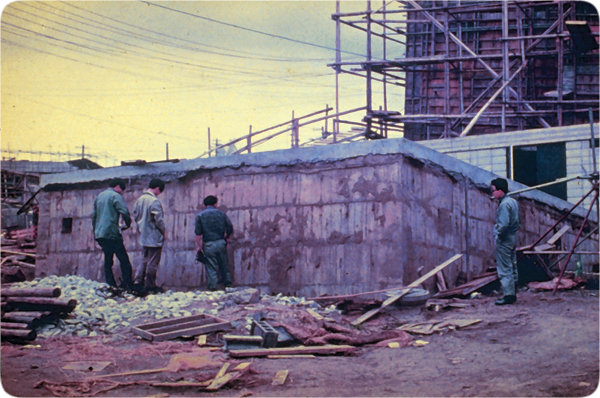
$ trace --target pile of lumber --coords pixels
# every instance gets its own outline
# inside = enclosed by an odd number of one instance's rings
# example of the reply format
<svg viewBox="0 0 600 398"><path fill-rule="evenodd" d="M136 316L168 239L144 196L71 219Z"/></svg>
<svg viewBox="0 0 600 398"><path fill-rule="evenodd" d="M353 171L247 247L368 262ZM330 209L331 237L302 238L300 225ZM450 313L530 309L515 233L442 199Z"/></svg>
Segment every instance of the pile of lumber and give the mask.
<svg viewBox="0 0 600 398"><path fill-rule="evenodd" d="M8 232L1 237L1 269L2 283L6 283L19 282L32 279L35 273L36 247L36 242L29 238L24 238L19 235L17 239L6 238L6 235L13 236ZM22 232L20 231L11 231L14 232ZM38 228L34 226L30 228Z"/></svg>
<svg viewBox="0 0 600 398"><path fill-rule="evenodd" d="M74 299L68 300L60 299L61 293L61 288L16 288L3 286L1 292L1 309L0 330L2 339L14 342L31 341L37 338L36 329L42 325L55 322L57 319L65 317L74 310L78 301Z"/></svg>

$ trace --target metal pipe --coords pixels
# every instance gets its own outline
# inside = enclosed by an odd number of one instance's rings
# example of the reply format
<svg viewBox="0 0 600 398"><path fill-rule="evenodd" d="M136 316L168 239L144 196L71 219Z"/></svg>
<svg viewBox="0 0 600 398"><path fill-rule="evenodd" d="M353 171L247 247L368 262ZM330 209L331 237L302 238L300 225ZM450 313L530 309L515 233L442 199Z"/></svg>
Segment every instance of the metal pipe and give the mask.
<svg viewBox="0 0 600 398"><path fill-rule="evenodd" d="M565 262L564 266L561 271L555 286L552 293L554 295L558 287L566 269L574 251L577 243L586 224L589 216L594 206L592 204L589 209L575 239L574 243ZM598 188L596 185L595 189L595 193L593 202L595 202L598 197Z"/></svg>
<svg viewBox="0 0 600 398"><path fill-rule="evenodd" d="M533 190L556 184L565 182L570 181L576 179L585 179L584 177L580 176L577 176L573 177L567 177L559 179L556 180L551 182L545 183L531 187L526 188L516 191L507 193L507 195L514 195Z"/></svg>

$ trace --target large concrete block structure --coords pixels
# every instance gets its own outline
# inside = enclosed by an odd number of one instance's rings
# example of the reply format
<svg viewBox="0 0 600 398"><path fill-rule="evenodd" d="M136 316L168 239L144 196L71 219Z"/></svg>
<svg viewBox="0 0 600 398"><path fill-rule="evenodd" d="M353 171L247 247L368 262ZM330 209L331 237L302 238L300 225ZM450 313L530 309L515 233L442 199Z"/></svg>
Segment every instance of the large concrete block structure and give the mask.
<svg viewBox="0 0 600 398"><path fill-rule="evenodd" d="M165 192L159 197L165 210L167 233L157 283L167 288L186 290L205 286L203 265L195 263L194 218L202 208L202 199L210 194L220 197L218 206L230 216L235 230L228 248L234 284L260 288L262 292L292 294L308 296L362 292L408 284L416 279L420 266L426 272L459 252L465 256L444 271L451 287L460 272L473 276L494 265L492 233L497 205L490 199L489 183L494 174L404 139L384 140L249 154L110 168L44 176L41 182L37 272L41 274L75 274L102 281L102 252L94 241L91 224L94 198L107 187L109 178L122 177L129 182L124 197L130 208L154 176L168 181ZM520 244L531 243L551 226L572 204L541 192L531 191L519 196L523 226L519 236ZM141 251L134 228L123 233L134 266L140 263ZM581 223L583 211L577 211L567 221L575 231ZM510 181L511 190L525 187ZM568 234L563 240L568 244L574 237Z"/></svg>

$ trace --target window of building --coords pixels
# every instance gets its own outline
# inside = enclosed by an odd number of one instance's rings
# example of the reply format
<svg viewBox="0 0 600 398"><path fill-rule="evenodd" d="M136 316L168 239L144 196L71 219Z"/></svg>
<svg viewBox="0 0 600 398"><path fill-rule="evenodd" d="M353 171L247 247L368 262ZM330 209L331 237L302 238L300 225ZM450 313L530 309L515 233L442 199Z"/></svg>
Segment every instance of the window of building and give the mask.
<svg viewBox="0 0 600 398"><path fill-rule="evenodd" d="M72 218L63 218L62 221L62 226L61 233L65 234L66 233L71 233L72 231L72 226L73 222Z"/></svg>
<svg viewBox="0 0 600 398"><path fill-rule="evenodd" d="M554 181L558 179L566 177L566 152L564 143L554 143L534 146L514 147L513 154L514 180L522 183L528 186L535 186ZM567 201L567 184L564 182L541 188L539 190Z"/></svg>

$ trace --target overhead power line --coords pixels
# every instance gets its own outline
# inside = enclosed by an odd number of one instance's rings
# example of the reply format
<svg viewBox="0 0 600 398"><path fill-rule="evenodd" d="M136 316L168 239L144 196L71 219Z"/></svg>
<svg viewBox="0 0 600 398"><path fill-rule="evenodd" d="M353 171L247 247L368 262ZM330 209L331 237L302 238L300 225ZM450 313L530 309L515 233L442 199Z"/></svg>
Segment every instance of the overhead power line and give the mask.
<svg viewBox="0 0 600 398"><path fill-rule="evenodd" d="M191 13L184 11L175 9L158 4L146 1L141 0L139 1L149 5L161 8L186 15L196 18L223 25L247 31L258 34L276 38L292 42L328 50L333 51L337 51L337 49L330 47L324 46L295 39L283 36L270 33L264 32L249 28L225 22L220 21L210 18ZM358 56L365 58L365 54L356 53L340 50L342 53Z"/></svg>

